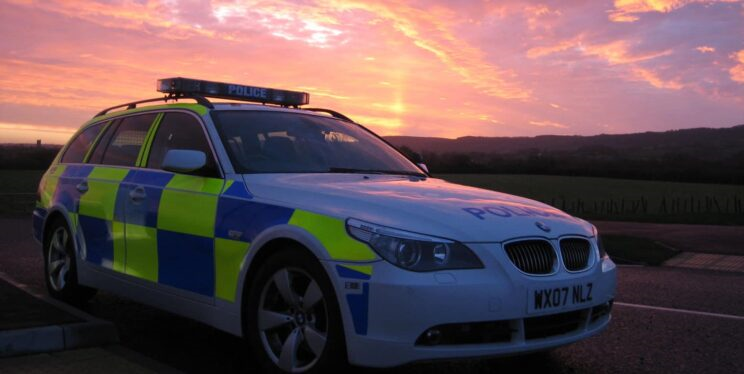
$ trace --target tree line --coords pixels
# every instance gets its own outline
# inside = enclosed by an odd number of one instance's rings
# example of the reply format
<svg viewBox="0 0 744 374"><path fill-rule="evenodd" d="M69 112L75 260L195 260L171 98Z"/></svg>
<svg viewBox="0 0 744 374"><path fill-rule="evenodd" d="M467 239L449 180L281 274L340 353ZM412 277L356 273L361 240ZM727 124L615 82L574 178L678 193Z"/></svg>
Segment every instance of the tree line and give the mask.
<svg viewBox="0 0 744 374"><path fill-rule="evenodd" d="M671 152L653 155L640 155L630 151L583 148L575 150L550 151L531 149L508 153L462 152L442 152L424 151L418 154L405 145L398 147L400 151L412 160L422 159L433 174L467 173L474 174L529 174L596 177L684 182L734 184L744 184L744 149L725 157L715 159L687 152Z"/></svg>
<svg viewBox="0 0 744 374"><path fill-rule="evenodd" d="M417 160L420 156L433 174L465 173L474 174L532 174L597 177L684 182L738 184L744 185L744 149L725 157L713 159L704 154L700 155L690 152L674 152L652 155L638 155L631 151L621 151L604 148L600 149L584 148L568 151L549 151L533 149L507 153L466 152L442 152L424 151L419 155L406 145L398 147L400 151L412 160ZM60 146L2 145L0 149L0 169L47 169L59 150Z"/></svg>
<svg viewBox="0 0 744 374"><path fill-rule="evenodd" d="M52 145L46 146L26 145L6 144L0 146L0 169L33 170L40 170L47 169L55 157L61 147Z"/></svg>

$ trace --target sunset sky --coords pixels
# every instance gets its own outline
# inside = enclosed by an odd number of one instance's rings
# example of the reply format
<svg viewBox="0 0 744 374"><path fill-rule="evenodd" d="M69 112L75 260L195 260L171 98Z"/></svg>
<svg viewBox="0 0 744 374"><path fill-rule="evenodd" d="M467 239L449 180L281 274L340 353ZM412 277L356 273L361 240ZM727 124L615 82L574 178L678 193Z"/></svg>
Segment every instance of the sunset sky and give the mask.
<svg viewBox="0 0 744 374"><path fill-rule="evenodd" d="M154 90L156 78L178 76L308 91L312 106L334 108L382 135L452 136L530 136L544 134L580 134L620 133L696 127L726 127L744 123L744 1L647 0L475 1L318 1L134 0L89 2L52 0L0 0L0 142L28 142L63 143L80 124L104 107L159 95Z"/></svg>

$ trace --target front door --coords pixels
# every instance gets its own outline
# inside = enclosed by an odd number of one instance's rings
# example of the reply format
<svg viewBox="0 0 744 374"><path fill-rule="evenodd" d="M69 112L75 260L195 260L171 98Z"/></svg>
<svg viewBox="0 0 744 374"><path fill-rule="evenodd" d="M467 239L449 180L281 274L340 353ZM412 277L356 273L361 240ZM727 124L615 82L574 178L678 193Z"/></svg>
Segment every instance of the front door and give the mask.
<svg viewBox="0 0 744 374"><path fill-rule="evenodd" d="M127 267L128 273L195 296L197 300L213 302L215 289L214 230L218 198L224 183L221 177L200 120L192 114L184 112L166 112L155 128L148 154L143 157L142 167L132 177L125 180L131 193L126 205L127 219L126 229ZM207 155L207 165L202 169L189 174L175 173L163 170L161 166L166 153L172 149L200 150Z"/></svg>

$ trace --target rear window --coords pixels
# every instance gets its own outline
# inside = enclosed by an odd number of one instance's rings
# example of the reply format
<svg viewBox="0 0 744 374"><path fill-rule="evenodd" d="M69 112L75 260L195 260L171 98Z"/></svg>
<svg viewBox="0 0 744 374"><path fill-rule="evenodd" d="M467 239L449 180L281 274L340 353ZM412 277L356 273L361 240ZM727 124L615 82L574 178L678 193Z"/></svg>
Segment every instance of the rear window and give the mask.
<svg viewBox="0 0 744 374"><path fill-rule="evenodd" d="M104 124L100 123L89 127L77 135L71 142L61 159L61 163L82 163L86 154L100 132Z"/></svg>

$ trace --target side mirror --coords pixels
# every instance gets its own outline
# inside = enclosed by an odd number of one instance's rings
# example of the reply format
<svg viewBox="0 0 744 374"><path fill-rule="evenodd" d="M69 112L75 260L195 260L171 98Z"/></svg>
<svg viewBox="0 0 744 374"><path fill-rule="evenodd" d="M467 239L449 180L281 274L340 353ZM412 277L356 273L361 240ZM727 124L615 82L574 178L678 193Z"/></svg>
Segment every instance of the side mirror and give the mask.
<svg viewBox="0 0 744 374"><path fill-rule="evenodd" d="M167 152L162 164L162 169L168 171L179 173L188 173L193 172L202 168L206 165L206 156L204 152L194 150L176 149L172 149Z"/></svg>
<svg viewBox="0 0 744 374"><path fill-rule="evenodd" d="M426 173L429 173L429 170L427 166L424 162L423 157L420 153L415 152L411 155L413 160L419 168L423 169Z"/></svg>

